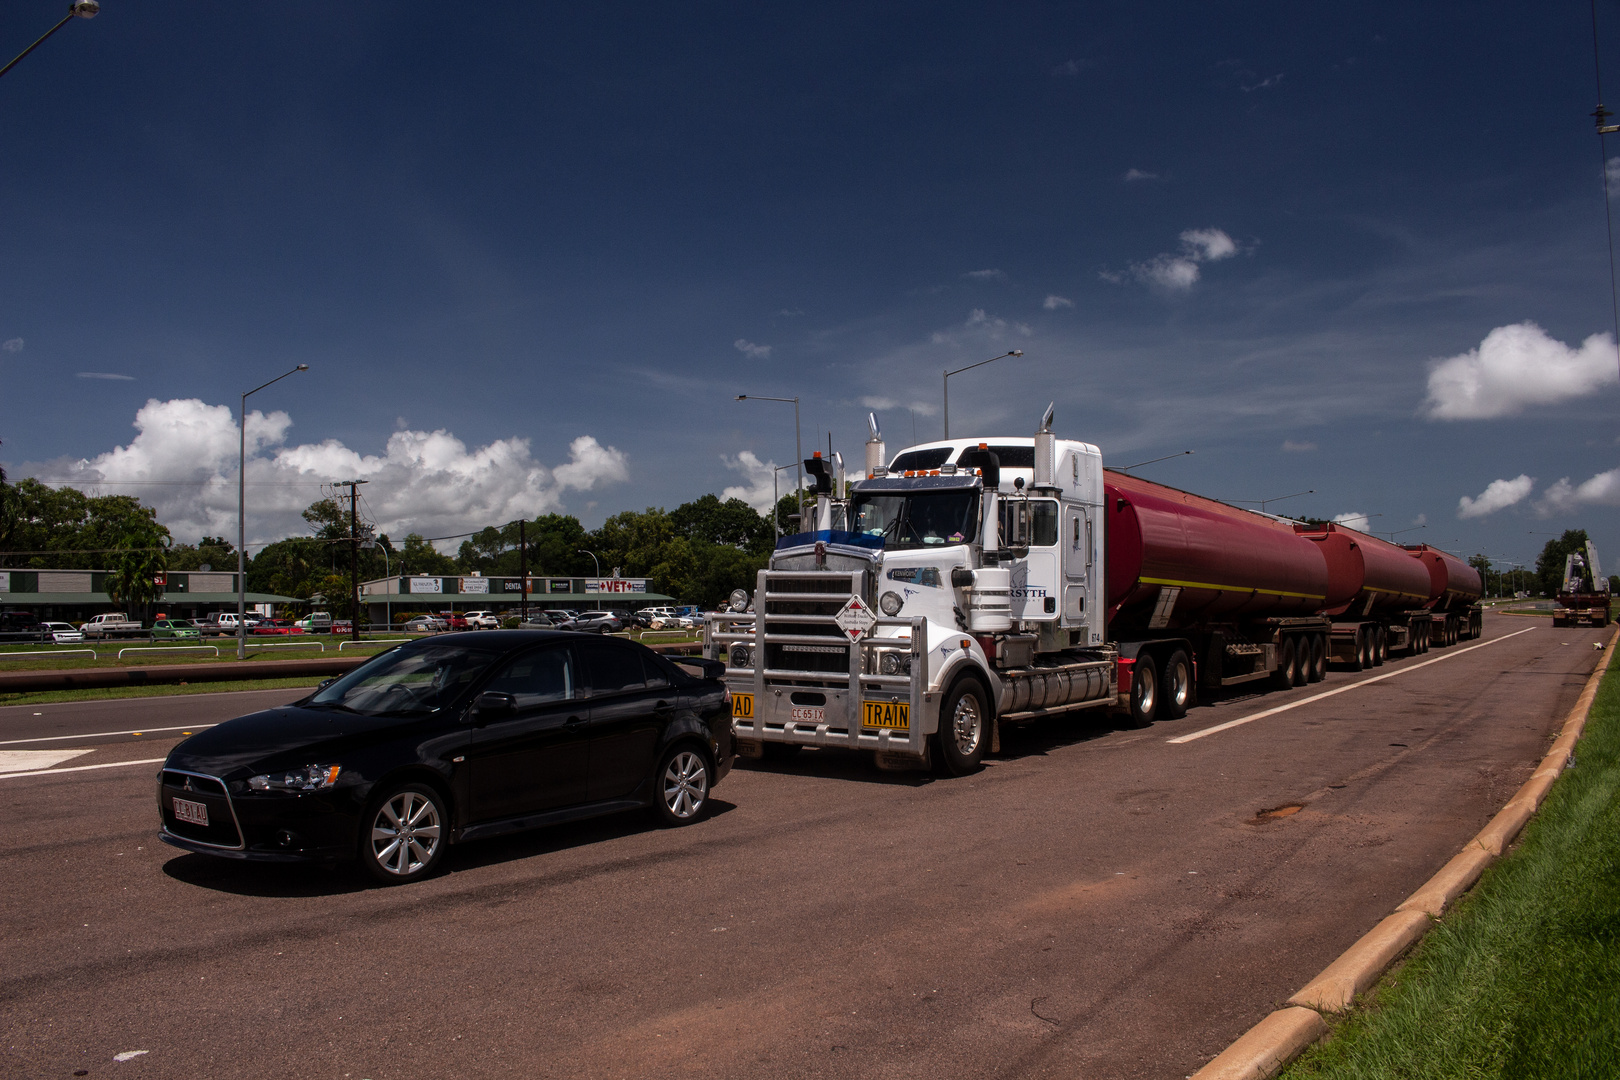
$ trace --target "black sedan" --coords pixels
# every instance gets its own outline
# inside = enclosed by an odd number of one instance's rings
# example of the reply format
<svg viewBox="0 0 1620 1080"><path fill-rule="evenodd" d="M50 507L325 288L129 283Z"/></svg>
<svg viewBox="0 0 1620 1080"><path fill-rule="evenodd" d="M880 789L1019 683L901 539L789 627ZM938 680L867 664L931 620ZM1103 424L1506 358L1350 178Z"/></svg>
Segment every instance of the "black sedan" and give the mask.
<svg viewBox="0 0 1620 1080"><path fill-rule="evenodd" d="M412 641L378 656L295 704L240 717L194 735L171 750L157 783L163 841L187 851L261 861L332 861L354 858L378 881L401 884L433 872L449 844L630 809L649 808L666 825L686 825L702 817L713 788L733 764L729 698L719 661L683 658L679 664L628 640L533 630L511 630Z"/></svg>

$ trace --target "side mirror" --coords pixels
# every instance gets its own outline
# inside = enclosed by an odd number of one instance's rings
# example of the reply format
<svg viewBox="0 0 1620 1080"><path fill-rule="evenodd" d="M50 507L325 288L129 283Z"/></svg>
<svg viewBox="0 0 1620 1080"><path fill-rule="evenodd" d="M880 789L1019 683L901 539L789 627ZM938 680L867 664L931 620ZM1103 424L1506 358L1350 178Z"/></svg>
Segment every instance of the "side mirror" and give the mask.
<svg viewBox="0 0 1620 1080"><path fill-rule="evenodd" d="M474 712L481 717L496 716L516 712L515 698L510 694L486 691L478 695L474 702Z"/></svg>
<svg viewBox="0 0 1620 1080"><path fill-rule="evenodd" d="M319 683L317 687L317 691L322 690L336 681L337 681L335 677L333 678L329 678Z"/></svg>

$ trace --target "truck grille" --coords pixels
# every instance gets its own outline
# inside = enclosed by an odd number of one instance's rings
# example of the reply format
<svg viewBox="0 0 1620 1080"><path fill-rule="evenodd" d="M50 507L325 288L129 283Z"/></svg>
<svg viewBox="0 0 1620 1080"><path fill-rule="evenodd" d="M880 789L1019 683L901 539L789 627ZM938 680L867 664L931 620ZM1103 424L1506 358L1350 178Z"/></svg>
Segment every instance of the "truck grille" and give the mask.
<svg viewBox="0 0 1620 1080"><path fill-rule="evenodd" d="M770 571L762 574L764 600L761 612L765 669L773 671L848 675L850 664L849 645L833 618L852 595L866 596L866 571L832 571L816 572Z"/></svg>

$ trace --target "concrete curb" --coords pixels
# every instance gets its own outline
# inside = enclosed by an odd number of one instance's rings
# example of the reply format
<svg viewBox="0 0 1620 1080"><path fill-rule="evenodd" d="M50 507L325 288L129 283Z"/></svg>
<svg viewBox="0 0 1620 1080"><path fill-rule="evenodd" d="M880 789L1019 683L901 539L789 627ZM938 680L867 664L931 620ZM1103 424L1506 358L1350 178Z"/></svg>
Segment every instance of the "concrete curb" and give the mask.
<svg viewBox="0 0 1620 1080"><path fill-rule="evenodd" d="M1322 1014L1343 1012L1419 939L1437 917L1478 880L1484 869L1501 856L1540 806L1557 777L1568 764L1586 724L1591 707L1620 633L1617 625L1600 660L1566 718L1559 735L1531 777L1464 849L1361 939L1288 1000L1287 1007L1272 1012L1192 1076L1189 1080L1269 1080L1330 1031Z"/></svg>

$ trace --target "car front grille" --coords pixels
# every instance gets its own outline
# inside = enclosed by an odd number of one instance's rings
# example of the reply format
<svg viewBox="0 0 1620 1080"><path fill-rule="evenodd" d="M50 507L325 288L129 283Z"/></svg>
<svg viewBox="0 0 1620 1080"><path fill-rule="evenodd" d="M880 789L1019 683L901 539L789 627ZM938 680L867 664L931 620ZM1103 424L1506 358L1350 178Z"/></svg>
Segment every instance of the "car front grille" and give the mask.
<svg viewBox="0 0 1620 1080"><path fill-rule="evenodd" d="M173 835L196 842L225 849L239 850L245 845L225 784L217 778L178 770L165 769L162 774L159 802L164 828ZM176 814L173 801L177 798L207 806L208 825L201 825L180 819Z"/></svg>

